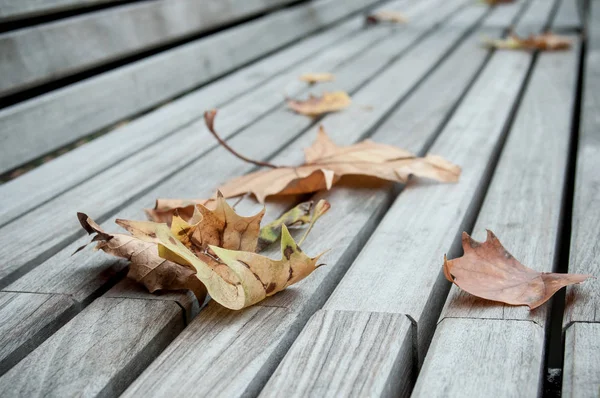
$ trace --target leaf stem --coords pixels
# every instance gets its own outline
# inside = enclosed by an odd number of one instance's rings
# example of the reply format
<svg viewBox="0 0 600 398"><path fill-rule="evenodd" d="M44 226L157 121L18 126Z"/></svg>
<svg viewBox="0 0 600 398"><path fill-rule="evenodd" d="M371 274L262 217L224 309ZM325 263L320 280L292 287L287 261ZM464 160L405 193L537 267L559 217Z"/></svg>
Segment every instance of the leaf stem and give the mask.
<svg viewBox="0 0 600 398"><path fill-rule="evenodd" d="M217 133L214 128L214 120L217 113L217 109L215 109L204 112L204 117L206 125L209 130L217 140L221 146L222 146L232 154L238 158L246 162L259 166L264 167L277 168L278 166L265 162L250 159L242 155L237 152L226 143Z"/></svg>

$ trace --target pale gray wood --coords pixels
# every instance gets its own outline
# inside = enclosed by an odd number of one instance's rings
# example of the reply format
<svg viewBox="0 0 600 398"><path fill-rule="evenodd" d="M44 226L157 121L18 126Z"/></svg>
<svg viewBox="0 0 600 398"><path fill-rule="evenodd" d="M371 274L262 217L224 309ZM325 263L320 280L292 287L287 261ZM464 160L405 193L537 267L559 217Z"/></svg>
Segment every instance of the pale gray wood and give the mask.
<svg viewBox="0 0 600 398"><path fill-rule="evenodd" d="M495 7L494 8L492 14L484 22L484 26L492 28L497 28L508 29L514 24L516 19L524 12L530 3L530 0L519 0L511 3L501 4Z"/></svg>
<svg viewBox="0 0 600 398"><path fill-rule="evenodd" d="M345 0L343 7L335 0L315 1L270 14L265 17L158 54L35 98L0 111L0 148L4 149L0 158L0 173L130 116L150 108L251 61L267 53L301 38L375 2L375 0Z"/></svg>
<svg viewBox="0 0 600 398"><path fill-rule="evenodd" d="M583 397L594 397L600 395L600 338L600 323L591 323L577 322L568 327L565 333L565 351L564 366L562 388L562 397L568 398Z"/></svg>
<svg viewBox="0 0 600 398"><path fill-rule="evenodd" d="M69 297L64 295L0 292L0 375L3 374L72 317L77 311L77 304Z"/></svg>
<svg viewBox="0 0 600 398"><path fill-rule="evenodd" d="M558 30L576 30L582 28L581 14L582 4L581 0L562 0L553 22L553 29Z"/></svg>
<svg viewBox="0 0 600 398"><path fill-rule="evenodd" d="M213 2L190 0L169 1L161 0L149 2L138 2L31 27L0 34L0 74L3 78L0 82L0 96L5 95L83 71L103 64L193 35L267 11L274 7L284 5L293 0L224 0Z"/></svg>
<svg viewBox="0 0 600 398"><path fill-rule="evenodd" d="M125 201L165 179L178 170L189 165L204 154L219 146L204 125L203 121L199 120L137 153L114 167L50 201L2 228L0 234L8 233L16 223L23 226L30 222L35 224L37 231L23 232L16 240L23 239L20 251L28 253L23 256L8 252L8 246L0 250L0 256L3 262L0 266L0 280L28 263L31 265L48 256L48 250L55 251L84 233L74 215L73 211L88 211L95 217L104 217ZM285 87L289 94L306 92L306 85L298 80L296 74L281 76L221 109L217 125L224 138L230 137L275 107L280 106L279 117L287 118L290 131L299 131L313 122L302 115L295 115L281 106L283 99L280 87ZM325 64L337 71L336 65L342 64L335 88L352 90L379 70L387 59L391 59L415 39L417 35L404 35L405 45L398 44L398 49L390 50L391 38L366 51L362 51L388 31L372 31L324 54ZM197 178L199 170L217 180L209 189L214 190L224 177L224 170L230 170L231 159L222 151L218 162L227 164L210 173L207 168L217 163L209 163L204 167L191 170L186 183ZM26 242L35 236L45 236L44 241L32 247ZM252 138L250 145L264 153L265 149L255 146L259 142ZM357 53L360 55L351 63L343 63ZM280 129L281 123L262 133L268 134L275 129ZM146 200L145 207L151 206L155 198ZM300 124L299 130L293 130L293 121ZM280 136L283 145L290 139L286 136ZM166 191L160 195L172 195L172 191ZM312 61L319 64L320 58ZM353 46L361 41L363 45ZM277 146L273 144L272 149L277 150Z"/></svg>
<svg viewBox="0 0 600 398"><path fill-rule="evenodd" d="M119 0L17 0L0 0L0 22L14 20L59 12L114 2Z"/></svg>
<svg viewBox="0 0 600 398"><path fill-rule="evenodd" d="M402 397L410 395L412 364L411 358L412 346L411 324L406 316L395 314L335 311L319 311L312 316L299 337L299 341L312 341L312 345L293 344L281 363L261 392L260 397L306 397L310 396L327 397ZM402 357L402 361L395 360Z"/></svg>
<svg viewBox="0 0 600 398"><path fill-rule="evenodd" d="M598 111L600 107L600 3L594 1L590 3L591 9L589 25L589 51L586 56L584 70L584 81L582 107L576 169L571 239L570 246L569 272L600 276L600 244L597 238L600 234L600 187L600 177L598 173L600 165L600 119ZM565 327L574 322L600 322L600 292L598 280L593 280L586 283L568 288L566 305L563 323Z"/></svg>
<svg viewBox="0 0 600 398"><path fill-rule="evenodd" d="M544 350L544 329L533 322L521 321L466 319L446 319L440 323L415 386L412 397L540 397L541 380L538 376L543 372L544 360L537 354Z"/></svg>
<svg viewBox="0 0 600 398"><path fill-rule="evenodd" d="M64 326L18 364L0 378L0 396L55 396L59 397L74 396L117 396L175 337L185 327L185 320L181 308L175 302L154 300L111 298L100 298L93 303Z"/></svg>
<svg viewBox="0 0 600 398"><path fill-rule="evenodd" d="M571 37L575 44L574 49L568 52L540 53L509 134L473 230L472 238L484 242L487 229L493 231L508 251L524 265L542 272L552 272L556 266L559 236L562 223L561 214L570 140L578 74L579 46L577 37ZM531 312L528 307L486 303L453 285L441 317L481 318L531 320L544 326L550 306L546 305Z"/></svg>
<svg viewBox="0 0 600 398"><path fill-rule="evenodd" d="M182 347L161 356L126 392L126 396L181 394L191 385L200 386L202 395L218 390L223 396L238 395L242 392L252 395L264 384L265 376L272 371L289 341L285 340L273 347L261 351L262 361L253 365L256 379L247 375L249 361L254 363L256 355L251 347L262 344L260 340L262 335L273 329L272 324L260 325L261 320L243 320L239 322L249 329L242 334L237 332L238 326L229 326L220 321L220 316L216 312L220 307L213 302L190 325L187 330L207 329L217 335L236 335L219 342L212 341L209 352L204 348L196 348L196 343L210 338L206 334L190 336L182 335L176 344ZM334 204L327 216L327 222L316 225L304 246L306 251L317 253L325 249L334 248L322 260L328 264L298 284L270 298L247 310L258 311L264 314L274 310L291 312L295 317L288 333L293 337L310 315L325 299L352 259L377 222L393 194L393 189L382 190L382 183L373 183L359 186L345 183L330 192L318 194L316 198L325 197ZM374 98L376 92L383 97L381 105L374 101L374 109L370 112L371 120L357 112L347 112L330 115L323 122L326 127L331 123L340 127L327 130L336 142L346 144L359 138L369 125L374 125L397 101L382 95L381 84L397 81L403 75L405 80L409 71L415 75L415 82L427 71L428 67L410 68L421 57L433 57L433 49L428 49L424 41L403 58L378 76L354 96L356 103L363 98ZM290 147L277 156L272 161L295 159L299 150L313 139L316 129L310 129L310 135L304 135ZM219 363L209 370L201 369L191 375L186 371L186 362L179 362L181 355L187 356L190 350L194 350L189 355L198 363ZM222 355L223 350L228 350L231 339L235 342L241 339L248 348L237 352L238 356ZM431 42L440 46L441 38L449 36L449 31L441 30ZM190 377L183 384L178 377L179 372L186 372ZM208 325L207 317L212 313L217 320ZM280 331L273 331L273 337L279 339ZM395 92L396 97L402 97L403 92ZM422 54L418 49L425 45ZM436 59L429 59L433 65ZM347 123L342 126L343 119Z"/></svg>
<svg viewBox="0 0 600 398"><path fill-rule="evenodd" d="M549 25L549 17L552 13L554 7L558 0L531 0L531 2L522 16L518 21L515 31L520 35L526 35L538 33L540 32L540 26L544 28Z"/></svg>
<svg viewBox="0 0 600 398"><path fill-rule="evenodd" d="M327 50L330 45L341 46L340 40L356 33L363 25L362 18L357 18L303 40L296 44L263 59L226 77L171 102L95 140L91 144L82 146L38 167L22 176L0 186L0 226L40 204L120 161L135 152L201 117L204 110L213 107L220 107L231 100L262 84L282 73L302 73L301 68L328 68L327 64L315 65L301 61L308 59L322 57L319 52ZM53 178L60 174L60 179ZM23 198L25 190L28 194Z"/></svg>
<svg viewBox="0 0 600 398"><path fill-rule="evenodd" d="M531 58L529 53L504 51L495 53L429 151L463 167L459 184L440 184L421 182L410 183L398 198L324 307L331 310L378 311L407 314L413 321L416 329L415 339L418 362L422 363L425 351L432 336L437 317L443 305L448 285L441 272L441 261L474 212L494 156L500 149L505 124L524 81ZM377 287L376 292L361 293L365 279ZM527 12L539 12L537 8L529 8ZM403 253L399 257L389 253ZM539 3L542 10L546 9L544 4ZM403 228L397 228L400 219Z"/></svg>

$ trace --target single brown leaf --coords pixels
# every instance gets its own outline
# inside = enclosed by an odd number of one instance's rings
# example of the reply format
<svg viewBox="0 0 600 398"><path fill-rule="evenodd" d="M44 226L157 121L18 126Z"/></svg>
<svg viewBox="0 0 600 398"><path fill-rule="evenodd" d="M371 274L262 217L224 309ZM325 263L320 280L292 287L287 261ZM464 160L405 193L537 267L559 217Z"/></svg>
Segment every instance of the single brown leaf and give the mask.
<svg viewBox="0 0 600 398"><path fill-rule="evenodd" d="M513 305L526 305L533 309L543 304L562 287L582 282L592 276L588 275L551 273L538 272L523 265L512 256L502 245L496 236L488 229L486 242L481 243L474 240L465 232L463 232L462 241L464 256L449 261L445 256L443 269L445 277L465 291L478 297Z"/></svg>
<svg viewBox="0 0 600 398"><path fill-rule="evenodd" d="M333 81L335 77L334 76L333 74L329 73L308 73L300 76L299 79L310 84L315 84L317 83Z"/></svg>
<svg viewBox="0 0 600 398"><path fill-rule="evenodd" d="M316 117L326 113L339 111L348 107L351 103L351 99L347 93L343 91L338 91L334 92L324 92L319 98L312 95L306 100L298 100L288 99L287 102L289 108L300 114L312 117Z"/></svg>
<svg viewBox="0 0 600 398"><path fill-rule="evenodd" d="M401 13L397 11L387 10L384 10L368 15L366 19L367 24L376 24L384 22L398 24L403 24L408 22L408 19Z"/></svg>
<svg viewBox="0 0 600 398"><path fill-rule="evenodd" d="M305 150L306 164L296 167L279 167L263 170L233 179L219 189L225 197L235 197L249 192L255 195L262 204L267 196L309 193L331 188L343 175L363 175L396 182L406 182L410 175L429 178L444 182L456 182L460 174L460 168L439 157L431 155L420 158L402 149L388 145L380 144L368 140L345 147L341 147L332 142L321 126L316 140L313 145Z"/></svg>
<svg viewBox="0 0 600 398"><path fill-rule="evenodd" d="M559 36L549 32L537 35L531 35L527 38L522 38L513 33L510 34L506 39L486 40L485 42L489 47L499 49L526 50L532 50L553 51L570 49L571 44L571 40L565 37Z"/></svg>
<svg viewBox="0 0 600 398"><path fill-rule="evenodd" d="M513 0L481 0L485 3L491 6L497 5L500 4L507 4L512 3L515 1Z"/></svg>
<svg viewBox="0 0 600 398"><path fill-rule="evenodd" d="M130 264L128 277L142 284L152 293L158 290L172 290L189 289L194 293L200 303L204 301L206 294L206 288L194 275L196 271L193 267L178 264L159 257L157 244L146 242L129 235L119 234L110 234L103 231L100 226L84 213L78 213L78 218L83 228L90 234L96 234L91 242L97 242L95 249L103 251L111 255L129 260ZM86 246L77 249L78 252Z"/></svg>

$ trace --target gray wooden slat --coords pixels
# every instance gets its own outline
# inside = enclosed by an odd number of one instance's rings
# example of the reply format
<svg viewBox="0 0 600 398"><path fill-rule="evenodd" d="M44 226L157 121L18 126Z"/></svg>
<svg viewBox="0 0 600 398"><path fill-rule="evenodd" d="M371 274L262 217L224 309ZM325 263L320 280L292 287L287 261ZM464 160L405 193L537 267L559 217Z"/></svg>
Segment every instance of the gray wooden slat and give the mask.
<svg viewBox="0 0 600 398"><path fill-rule="evenodd" d="M562 223L561 214L572 120L575 103L579 50L577 46L569 52L540 54L518 111L473 230L473 238L483 242L486 228L493 231L513 256L526 265L539 271L552 272L558 259L558 239ZM481 391L482 385L492 395L511 395L507 389L522 391L523 396L539 396L542 392L544 357L544 331L550 308L547 304L533 311L523 305L518 307L481 300L453 286L441 316L441 327L436 332L437 345L429 349L425 362L432 362L419 375L413 396L464 396ZM507 329L522 329L517 334L536 329L535 341L518 338L509 333L512 344L506 345L503 340ZM468 360L460 364L444 361L457 352L454 347L467 347ZM520 377L514 378L514 358L525 358L529 365L519 368ZM444 323L452 318L460 318L460 322ZM465 335L464 330L470 330L473 335ZM455 374L453 378L444 377L450 373ZM483 362L494 366L481 366Z"/></svg>
<svg viewBox="0 0 600 398"><path fill-rule="evenodd" d="M228 72L257 58L329 25L377 0L345 0L342 6L335 0L315 1L277 12L256 20L208 37L169 50L18 104L0 111L0 146L3 150L0 160L0 173L130 116L148 109Z"/></svg>
<svg viewBox="0 0 600 398"><path fill-rule="evenodd" d="M105 4L118 1L119 0L21 0L17 1L11 0L2 0L0 3L0 22L10 21L25 18L56 13L58 12L72 10L96 5Z"/></svg>
<svg viewBox="0 0 600 398"><path fill-rule="evenodd" d="M0 322L0 376L4 373L31 351L31 349L47 338L52 332L65 323L77 312L77 305L69 296L57 294L42 294L6 292L0 292L0 306L2 314L2 322Z"/></svg>
<svg viewBox="0 0 600 398"><path fill-rule="evenodd" d="M600 323L592 323L578 322L572 324L567 330L565 334L565 349L564 368L562 386L562 397L568 398L575 397L596 397L600 392L600 355L597 354L600 352Z"/></svg>
<svg viewBox="0 0 600 398"><path fill-rule="evenodd" d="M149 2L138 2L44 24L0 34L0 57L4 62L0 63L0 75L4 76L0 83L0 96L5 95L80 72L103 64L193 35L267 11L271 8L283 5L293 0L225 0L214 2L191 0L168 1L160 0Z"/></svg>
<svg viewBox="0 0 600 398"><path fill-rule="evenodd" d="M169 300L119 298L108 296L96 300L81 313L76 316L35 350L0 378L0 396L117 396L174 338L186 326L185 314L179 303Z"/></svg>
<svg viewBox="0 0 600 398"><path fill-rule="evenodd" d="M562 0L555 16L553 26L555 31L568 30L577 30L582 28L581 12L582 2L581 0Z"/></svg>
<svg viewBox="0 0 600 398"><path fill-rule="evenodd" d="M42 228L52 235L32 247L27 244L20 249L25 255L10 254L7 247L1 250L0 280L24 265L35 263L49 255L44 253L67 243L84 234L72 212L77 209L93 212L96 217L104 217L124 202L156 184L218 146L201 120L188 124L185 128L146 148L106 171L37 208L2 228L0 234L8 234L15 222L22 225L32 222L41 229L20 235L13 243L21 239L29 240L46 234ZM335 87L345 87L341 82L347 81L348 88L356 87L361 81L353 77L364 68L364 75L359 79L367 79L369 73L375 73L387 59L391 58L401 50L389 50L389 40L385 43L364 51L378 39L388 34L388 30L370 31L323 54L323 58L315 58L302 66L323 65L332 67L334 72L339 68L353 68L352 76L337 79ZM225 138L233 135L261 116L282 104L283 98L281 90L284 86L290 96L306 91L306 84L298 81L297 72L291 76L286 74L273 79L266 84L229 104L221 110L220 125ZM291 114L287 109L284 113L286 118L299 120L306 124L306 117ZM407 35L405 47L415 39L414 35ZM344 63L355 56L359 56L348 67ZM367 59L368 54L377 54L378 59ZM152 205L149 199L145 207ZM216 170L215 176L223 174ZM44 220L40 225L40 214ZM56 206L65 210L60 212ZM165 153L165 148L171 149Z"/></svg>
<svg viewBox="0 0 600 398"><path fill-rule="evenodd" d="M29 210L113 165L135 152L201 117L204 109L218 107L294 67L304 65L303 60L313 58L332 45L339 45L340 40L352 37L362 25L362 17L342 24L312 36L273 55L260 60L253 64L159 108L95 140L89 144L69 152L19 177L0 186L0 226ZM61 175L60 179L52 178L57 175ZM27 196L22 196L26 190Z"/></svg>
<svg viewBox="0 0 600 398"><path fill-rule="evenodd" d="M426 184L409 185L398 198L364 249L354 263L324 308L329 309L363 311L382 311L407 314L414 321L417 359L421 363L432 335L437 317L443 305L448 286L441 272L441 260L476 209L478 198L482 191L494 156L500 150L505 125L526 75L531 58L530 54L504 51L495 53L453 117L445 127L430 151L460 165L462 169L460 182L455 185ZM376 294L364 294L358 301L355 295L366 278L378 286ZM537 1L527 12L538 12L537 5L546 10L545 1ZM388 255L390 253L403 253L400 258ZM398 228L398 220L402 220L402 228ZM419 272L414 271L418 264Z"/></svg>
<svg viewBox="0 0 600 398"><path fill-rule="evenodd" d="M456 397L479 396L518 397L540 397L541 380L539 376L543 369L543 361L540 362L539 353L544 350L544 329L535 323L512 320L474 320L454 318L446 318L439 324L428 354L421 370L421 374L431 375L436 377L418 378L412 397ZM513 349L516 343L520 344L518 349Z"/></svg>
<svg viewBox="0 0 600 398"><path fill-rule="evenodd" d="M100 253L94 255L71 257L72 252L90 239L86 237L72 244L43 264L8 287L8 291L27 291L58 292L70 295L76 300L84 305L109 281L125 266L124 261L116 261ZM151 205L155 198L177 192L184 196L197 194L198 186L189 183L197 178L199 170L203 170L206 176L203 180L203 195L211 195L214 188L228 175L232 177L248 171L249 166L244 164L234 167L224 148L219 148L191 165L119 212L119 216L125 218L141 218L141 208ZM286 134L282 134L281 126L287 126L291 135L296 131L301 131L312 124L311 120L291 113L281 106L275 117L266 118L262 124L234 138L231 144L240 147L252 148L255 152L249 153L250 156L267 157L277 152L278 148L288 143L289 139ZM402 38L392 37L376 47L375 51L369 51L352 63L348 63L337 72L336 87L352 89L384 64L386 59L393 59L407 46L414 41L417 36L408 32L397 32ZM235 127L237 123L242 122L241 112L259 104L263 104L272 96L273 88L263 92L259 90L248 101L240 102L240 107L231 109L231 118L224 117L224 121L231 127ZM363 46L367 46L372 41L365 41L359 47L360 39L348 42L345 52L361 52ZM367 37L376 38L387 34L387 30L379 31L369 31ZM201 123L190 127L189 133L195 136L200 128ZM305 86L297 82L297 74L292 75L296 91ZM267 149L256 146L256 142L263 142L268 140L271 144ZM107 230L115 229L111 220L103 224ZM279 104L281 99L277 93L275 104ZM393 51L389 51L392 43L398 48ZM273 136L271 132L276 130L281 134Z"/></svg>
<svg viewBox="0 0 600 398"><path fill-rule="evenodd" d="M268 332L278 344L261 350L261 358L257 359L253 349L240 350L238 340L244 341L246 348L262 344L251 336L264 333L254 329L268 330L269 325L260 326L259 320L242 319L234 325L216 315L221 310L218 304L210 303L188 327L189 334L181 335L153 365L125 392L124 396L135 396L152 394L155 388L160 388L161 394L177 394L195 387L200 395L207 395L218 391L225 395L255 394L273 369L284 351L308 317L326 298L336 282L342 275L348 262L352 260L385 209L394 193L389 184L375 183L358 186L347 183L327 193L318 194L316 198L325 197L334 205L327 216L327 222L317 225L305 245L305 249L317 252L327 248L333 248L324 259L328 265L293 287L268 299L249 309L264 314L276 309L287 316L292 324L286 332L278 330ZM402 92L388 93L381 88L393 82L401 82L407 79L407 73L416 74L414 81L427 74L427 68L424 64L419 68L416 63L424 63L423 58L431 57L435 51L423 41L399 61L377 77L354 96L356 102L365 103L372 98L373 110L366 114L340 113L326 117L323 123L336 142L346 144L355 140L375 126L380 119L394 107ZM298 148L307 145L317 132L311 128L309 136L304 135L298 144L286 149L273 160L285 161L295 160L299 154ZM200 348L187 355L182 352L183 347L194 347L197 342L211 339L212 332L228 337L211 344L210 352ZM442 41L453 33L453 29L442 29L428 37L430 44L440 46ZM218 363L218 366L196 368L191 365L192 358L197 363ZM176 375L185 369L187 377L184 382ZM254 374L253 378L248 375L250 365ZM243 325L250 330L237 332ZM473 47L471 42L471 49L483 51L480 47ZM382 102L374 101L378 93ZM223 383L223 379L228 379L231 386ZM403 92L411 92L409 84ZM435 64L435 60L430 58L429 65ZM462 52L462 60L467 61Z"/></svg>
<svg viewBox="0 0 600 398"><path fill-rule="evenodd" d="M314 341L311 347L294 343L286 355L286 360L276 370L267 386L262 391L259 397L305 397L309 396L322 397L402 397L410 395L409 385L406 381L412 378L411 356L412 345L409 319L401 314L331 311L319 311L311 317L309 322L298 337L299 341ZM408 364L397 362L396 358L408 359ZM389 374L384 372L389 369L395 370ZM318 380L317 384L311 381Z"/></svg>
<svg viewBox="0 0 600 398"><path fill-rule="evenodd" d="M587 25L587 51L584 62L580 127L577 154L570 248L569 272L600 276L600 248L597 237L600 236L599 210L600 198L600 178L597 171L600 166L600 119L597 114L600 104L600 1L590 1ZM562 396L567 398L597 395L600 391L600 366L598 340L600 333L600 290L597 279L583 284L567 288L565 311L563 321L565 348L563 373Z"/></svg>
<svg viewBox="0 0 600 398"><path fill-rule="evenodd" d="M509 3L501 4L495 7L491 16L485 20L484 25L491 28L501 28L505 29L510 28L517 14L524 12L531 3L531 0L522 0Z"/></svg>

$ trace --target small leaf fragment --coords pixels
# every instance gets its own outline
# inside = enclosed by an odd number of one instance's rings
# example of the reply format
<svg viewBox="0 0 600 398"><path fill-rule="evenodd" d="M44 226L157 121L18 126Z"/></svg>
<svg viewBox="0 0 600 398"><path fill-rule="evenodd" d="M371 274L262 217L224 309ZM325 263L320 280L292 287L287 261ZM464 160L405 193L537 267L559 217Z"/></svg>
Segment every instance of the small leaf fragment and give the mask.
<svg viewBox="0 0 600 398"><path fill-rule="evenodd" d="M310 84L315 84L317 83L333 81L335 78L333 74L329 73L305 73L307 74L303 74L298 78L302 81L306 82Z"/></svg>
<svg viewBox="0 0 600 398"><path fill-rule="evenodd" d="M311 221L311 211L313 207L313 202L311 201L301 203L285 213L277 219L262 227L260 231L257 252L261 252L265 248L279 239L283 225L289 226L297 226L306 224Z"/></svg>
<svg viewBox="0 0 600 398"><path fill-rule="evenodd" d="M389 23L398 24L403 24L408 22L408 20L401 12L390 10L384 10L368 15L366 19L367 24L376 24L385 22Z"/></svg>
<svg viewBox="0 0 600 398"><path fill-rule="evenodd" d="M511 305L526 305L533 309L538 307L544 303L561 288L573 284L580 283L591 277L590 275L552 273L538 272L523 265L510 254L502 245L496 236L488 229L486 241L482 243L474 240L465 232L463 232L462 241L464 256L449 261L445 256L443 268L445 277L465 291L478 297L489 300L501 302Z"/></svg>
<svg viewBox="0 0 600 398"><path fill-rule="evenodd" d="M565 50L571 48L571 41L568 37L559 36L549 32L537 35L531 35L527 38L522 38L513 33L509 34L506 39L486 39L484 42L488 47L498 49L521 50L530 50L553 51Z"/></svg>
<svg viewBox="0 0 600 398"><path fill-rule="evenodd" d="M500 4L509 4L514 2L514 0L481 0L482 2L491 6L492 6Z"/></svg>
<svg viewBox="0 0 600 398"><path fill-rule="evenodd" d="M298 100L288 99L287 102L289 108L300 114L312 117L316 117L326 113L335 112L345 109L351 104L351 98L345 91L338 91L334 92L324 92L319 98L312 95L306 100Z"/></svg>

